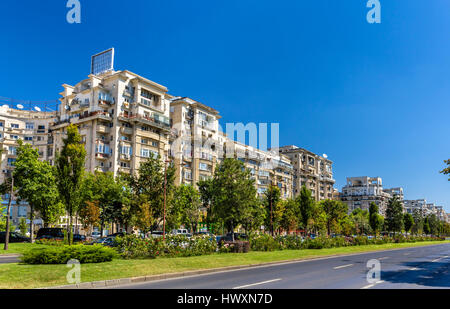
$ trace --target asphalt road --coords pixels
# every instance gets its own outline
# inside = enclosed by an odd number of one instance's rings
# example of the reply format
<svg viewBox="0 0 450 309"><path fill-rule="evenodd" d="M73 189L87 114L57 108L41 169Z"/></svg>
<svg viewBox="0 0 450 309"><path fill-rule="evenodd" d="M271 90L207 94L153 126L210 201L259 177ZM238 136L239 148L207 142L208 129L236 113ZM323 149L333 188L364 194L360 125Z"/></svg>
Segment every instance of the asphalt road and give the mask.
<svg viewBox="0 0 450 309"><path fill-rule="evenodd" d="M327 289L392 289L415 288L450 288L450 243L430 246L383 251L346 256L327 258L237 270L188 277L125 285L112 288L127 289L279 289L308 289L312 288ZM372 281L367 281L367 274L373 266L367 267L368 260L377 259L380 263L380 276Z"/></svg>
<svg viewBox="0 0 450 309"><path fill-rule="evenodd" d="M17 263L19 263L20 262L19 257L19 255L0 255L0 264Z"/></svg>

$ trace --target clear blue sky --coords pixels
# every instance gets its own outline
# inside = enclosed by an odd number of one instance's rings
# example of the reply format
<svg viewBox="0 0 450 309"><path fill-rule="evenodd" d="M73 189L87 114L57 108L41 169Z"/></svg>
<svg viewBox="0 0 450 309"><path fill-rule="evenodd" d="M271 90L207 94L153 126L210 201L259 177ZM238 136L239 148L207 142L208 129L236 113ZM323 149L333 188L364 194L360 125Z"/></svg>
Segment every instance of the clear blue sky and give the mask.
<svg viewBox="0 0 450 309"><path fill-rule="evenodd" d="M445 176L438 173L444 166L442 160L450 158L450 40L450 0L382 0L382 23L377 25L366 23L366 0L296 0L266 1L260 0L196 1L120 1L81 0L82 8L81 24L67 24L65 0L30 1L2 1L0 5L0 96L31 100L57 99L63 83L74 84L89 74L91 55L111 47L116 47L116 69L127 69L167 86L171 94L191 97L219 110L225 122L280 122L281 144L295 144L320 154L326 153L333 162L337 188L341 190L347 176L381 176L385 187L403 186L408 199L424 198L442 205L450 212L450 184Z"/></svg>

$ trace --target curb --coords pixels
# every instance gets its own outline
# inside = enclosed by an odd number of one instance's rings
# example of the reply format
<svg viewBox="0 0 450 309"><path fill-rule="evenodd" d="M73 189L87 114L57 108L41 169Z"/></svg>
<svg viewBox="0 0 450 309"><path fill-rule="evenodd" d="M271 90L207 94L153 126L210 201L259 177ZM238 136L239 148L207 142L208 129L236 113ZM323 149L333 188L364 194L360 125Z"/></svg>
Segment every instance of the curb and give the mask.
<svg viewBox="0 0 450 309"><path fill-rule="evenodd" d="M339 254L313 258L305 258L285 260L256 264L252 264L232 266L199 270L187 271L183 272L162 274L157 275L143 276L129 278L115 279L82 283L78 284L37 288L40 289L88 289L103 288L138 283L149 282L168 279L172 279L205 274L223 272L236 270L270 266L273 265L280 265L292 263L313 261L349 256L360 255L378 252L393 251L439 245L440 244L431 244L429 245L400 248L381 250L376 250L350 254Z"/></svg>

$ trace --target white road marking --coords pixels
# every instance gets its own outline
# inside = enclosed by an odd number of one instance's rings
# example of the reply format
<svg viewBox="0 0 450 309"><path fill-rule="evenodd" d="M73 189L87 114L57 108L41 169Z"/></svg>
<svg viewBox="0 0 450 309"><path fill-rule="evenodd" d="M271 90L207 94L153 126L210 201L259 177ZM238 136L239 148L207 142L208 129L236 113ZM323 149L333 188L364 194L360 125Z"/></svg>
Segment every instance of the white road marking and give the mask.
<svg viewBox="0 0 450 309"><path fill-rule="evenodd" d="M404 253L404 255L410 255L412 253Z"/></svg>
<svg viewBox="0 0 450 309"><path fill-rule="evenodd" d="M272 279L274 280L270 280L256 283L240 286L232 288L235 289L240 289L254 286L259 285L261 285L269 283L279 281L283 279Z"/></svg>
<svg viewBox="0 0 450 309"><path fill-rule="evenodd" d="M349 267L355 265L353 264L349 264L345 265L339 266L332 268L335 269L339 269Z"/></svg>
<svg viewBox="0 0 450 309"><path fill-rule="evenodd" d="M418 270L418 268L414 267L415 268L411 268L408 270L414 271Z"/></svg>
<svg viewBox="0 0 450 309"><path fill-rule="evenodd" d="M372 284L362 287L361 289L368 289L375 286L376 285L384 282L386 281L381 280L379 281L378 281Z"/></svg>
<svg viewBox="0 0 450 309"><path fill-rule="evenodd" d="M381 258L377 259L379 260L383 260L391 258L389 257L383 257Z"/></svg>

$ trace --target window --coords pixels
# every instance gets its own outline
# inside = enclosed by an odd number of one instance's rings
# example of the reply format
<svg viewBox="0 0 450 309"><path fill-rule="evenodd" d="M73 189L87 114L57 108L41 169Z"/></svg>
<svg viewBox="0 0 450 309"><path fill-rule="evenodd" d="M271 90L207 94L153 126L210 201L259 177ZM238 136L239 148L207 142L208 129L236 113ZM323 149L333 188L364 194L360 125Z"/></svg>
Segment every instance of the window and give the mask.
<svg viewBox="0 0 450 309"><path fill-rule="evenodd" d="M130 155L131 157L132 153L132 147L128 146L121 146L120 148L120 152L121 154Z"/></svg>
<svg viewBox="0 0 450 309"><path fill-rule="evenodd" d="M148 140L144 138L142 138L141 141L142 144L147 144L148 142Z"/></svg>
<svg viewBox="0 0 450 309"><path fill-rule="evenodd" d="M210 171L210 166L205 163L199 163L199 169L205 171Z"/></svg>
<svg viewBox="0 0 450 309"><path fill-rule="evenodd" d="M155 151L149 150L151 149L142 148L141 151L141 156L144 157L149 158L150 156L155 157L159 156L157 155L159 154Z"/></svg>
<svg viewBox="0 0 450 309"><path fill-rule="evenodd" d="M8 149L8 154L12 155L16 155L16 152L17 148L13 146L9 146Z"/></svg>
<svg viewBox="0 0 450 309"><path fill-rule="evenodd" d="M8 166L14 166L14 162L17 160L14 158L8 158L7 163Z"/></svg>
<svg viewBox="0 0 450 309"><path fill-rule="evenodd" d="M33 139L33 137L31 136L25 136L24 139L26 141L32 141Z"/></svg>
<svg viewBox="0 0 450 309"><path fill-rule="evenodd" d="M15 128L18 129L19 128L19 124L11 123L11 128Z"/></svg>
<svg viewBox="0 0 450 309"><path fill-rule="evenodd" d="M16 140L18 139L18 136L16 135L10 135L10 138Z"/></svg>
<svg viewBox="0 0 450 309"><path fill-rule="evenodd" d="M26 129L29 130L34 130L34 123L26 123Z"/></svg>

